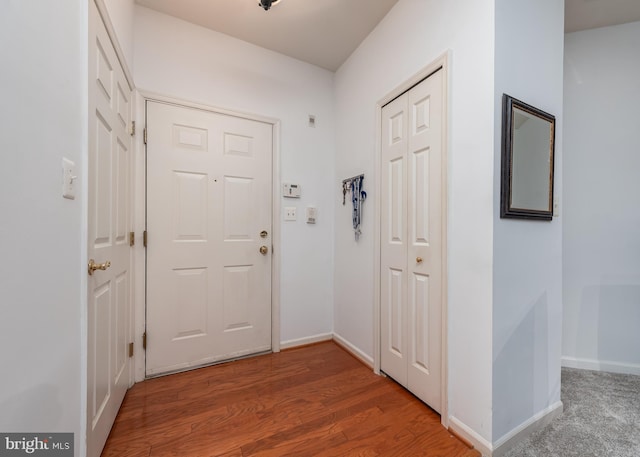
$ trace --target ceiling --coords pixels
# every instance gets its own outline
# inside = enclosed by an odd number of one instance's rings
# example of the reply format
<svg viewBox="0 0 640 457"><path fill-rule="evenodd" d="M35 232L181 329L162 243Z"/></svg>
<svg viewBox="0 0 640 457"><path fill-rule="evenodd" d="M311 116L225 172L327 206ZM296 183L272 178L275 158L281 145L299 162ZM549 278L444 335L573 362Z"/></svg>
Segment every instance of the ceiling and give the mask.
<svg viewBox="0 0 640 457"><path fill-rule="evenodd" d="M134 0L139 4L155 10L321 67L333 71L337 70L395 4L399 0L282 0L268 11L259 8L257 0ZM565 0L565 31L570 32L631 22L640 21L640 0Z"/></svg>
<svg viewBox="0 0 640 457"><path fill-rule="evenodd" d="M640 0L565 0L565 32L571 32L632 22L640 21Z"/></svg>
<svg viewBox="0 0 640 457"><path fill-rule="evenodd" d="M330 70L335 71L351 54L397 2L397 0L281 0L267 12L258 6L258 0L136 0L136 3L187 21Z"/></svg>

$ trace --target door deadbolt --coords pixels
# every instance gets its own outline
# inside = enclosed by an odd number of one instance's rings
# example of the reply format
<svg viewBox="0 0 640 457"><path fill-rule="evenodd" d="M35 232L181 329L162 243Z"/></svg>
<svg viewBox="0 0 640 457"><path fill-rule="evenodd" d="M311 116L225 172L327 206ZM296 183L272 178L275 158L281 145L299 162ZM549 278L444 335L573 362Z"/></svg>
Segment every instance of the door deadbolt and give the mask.
<svg viewBox="0 0 640 457"><path fill-rule="evenodd" d="M265 230L264 230L260 232L260 237L262 238L266 238L268 236L268 232Z"/></svg>

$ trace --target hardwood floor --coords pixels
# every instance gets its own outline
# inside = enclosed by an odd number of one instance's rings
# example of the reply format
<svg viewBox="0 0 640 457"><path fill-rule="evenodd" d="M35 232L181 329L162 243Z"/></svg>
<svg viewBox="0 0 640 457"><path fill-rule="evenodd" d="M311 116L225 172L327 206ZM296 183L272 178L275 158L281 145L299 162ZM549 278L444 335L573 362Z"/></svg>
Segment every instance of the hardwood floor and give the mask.
<svg viewBox="0 0 640 457"><path fill-rule="evenodd" d="M441 425L440 416L388 378L378 377L368 368L332 342L328 342L145 381L134 386L127 394L102 455L108 457L177 456L181 457L310 456L392 456L475 457L480 455L453 436Z"/></svg>

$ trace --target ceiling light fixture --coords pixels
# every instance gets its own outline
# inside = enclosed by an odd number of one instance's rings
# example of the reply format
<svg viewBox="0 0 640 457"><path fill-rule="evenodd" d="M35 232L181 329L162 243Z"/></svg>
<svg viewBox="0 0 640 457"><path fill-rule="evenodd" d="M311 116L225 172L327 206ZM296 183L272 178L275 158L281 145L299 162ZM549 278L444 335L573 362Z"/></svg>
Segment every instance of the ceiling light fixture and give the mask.
<svg viewBox="0 0 640 457"><path fill-rule="evenodd" d="M266 11L268 11L271 7L272 6L280 2L280 0L259 0L259 1L258 5L264 9Z"/></svg>

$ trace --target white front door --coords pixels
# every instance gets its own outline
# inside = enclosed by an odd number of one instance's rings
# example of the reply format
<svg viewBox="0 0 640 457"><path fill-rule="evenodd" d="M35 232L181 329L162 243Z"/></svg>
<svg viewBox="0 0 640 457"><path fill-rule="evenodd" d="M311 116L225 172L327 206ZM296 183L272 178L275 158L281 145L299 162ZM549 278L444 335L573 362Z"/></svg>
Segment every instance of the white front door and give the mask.
<svg viewBox="0 0 640 457"><path fill-rule="evenodd" d="M132 143L130 133L131 91L106 30L93 1L90 1L89 56L88 209L88 258L107 269L97 269L88 276L87 291L88 295L87 410L87 456L99 457L130 382L130 365L128 349L131 338L130 316L131 312L130 297L131 278L129 237L131 214L131 183Z"/></svg>
<svg viewBox="0 0 640 457"><path fill-rule="evenodd" d="M443 90L442 71L439 71L382 108L381 170L381 270L380 274L381 294L381 369L437 411L441 409L442 265L443 256L442 227L442 184Z"/></svg>
<svg viewBox="0 0 640 457"><path fill-rule="evenodd" d="M239 117L166 103L147 101L147 340L146 375L150 376L189 368L271 349L271 303L272 125Z"/></svg>

